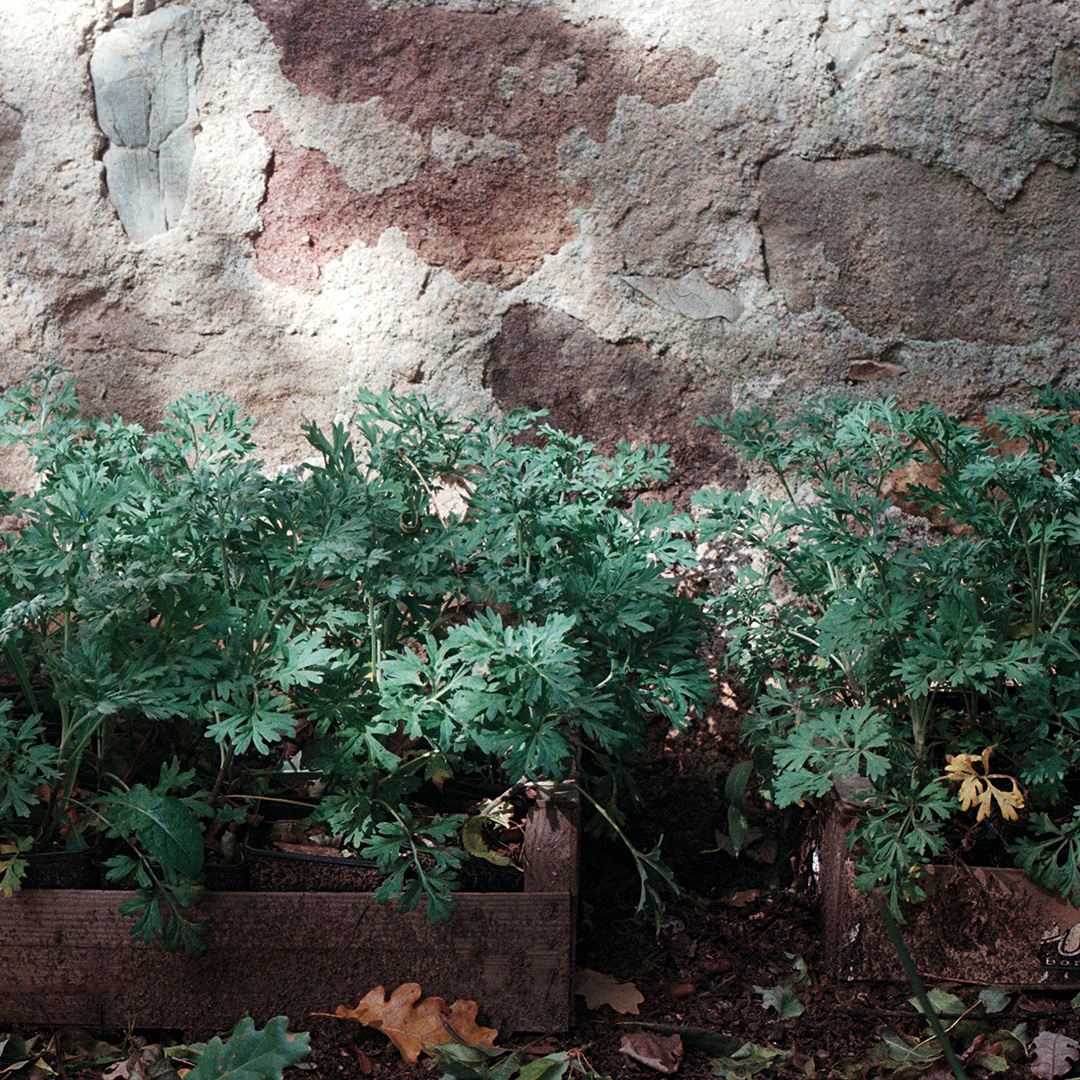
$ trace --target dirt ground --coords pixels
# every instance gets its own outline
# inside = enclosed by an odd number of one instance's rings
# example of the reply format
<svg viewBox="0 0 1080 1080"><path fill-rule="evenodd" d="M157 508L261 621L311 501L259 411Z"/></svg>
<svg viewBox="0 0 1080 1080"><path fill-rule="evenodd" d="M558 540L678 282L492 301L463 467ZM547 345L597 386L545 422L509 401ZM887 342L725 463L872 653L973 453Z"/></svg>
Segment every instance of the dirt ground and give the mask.
<svg viewBox="0 0 1080 1080"><path fill-rule="evenodd" d="M727 709L721 704L685 735L668 737L660 730L636 766L644 801L635 821L635 842L650 845L663 833L663 850L681 885L681 895L669 898L659 938L651 925L633 918L639 883L631 862L614 844L585 835L582 858L578 965L633 983L644 997L638 1015L620 1015L607 1005L590 1011L578 995L573 1031L543 1037L500 1032L499 1045L531 1045L539 1052L576 1049L596 1072L620 1080L644 1080L661 1075L619 1052L622 1039L645 1024L697 1029L791 1052L789 1059L756 1075L805 1078L887 1076L894 1071L871 1062L886 1028L921 1038L927 1034L906 985L837 983L824 954L818 901L799 856L803 823L772 819L776 857L770 861L736 860L716 850L716 831L727 829L723 785L731 764L743 756L737 741L738 709L733 699ZM303 1024L312 1034L314 1071L324 1080L408 1080L422 1074L419 1067L407 1067L384 1037L346 1020L314 1019ZM1080 1039L1080 1021L1070 1003L1072 993L1016 994L995 1023L1009 1029L1026 1022L1031 1036L1044 1028ZM698 1032L686 1035L677 1075L689 1080L713 1076L718 1049ZM807 977L792 988L805 1006L801 1014L786 1020L763 1006L762 988L776 987L794 974L796 957L805 961ZM1021 1056L998 1076L1033 1078L1030 1063ZM955 984L941 986L974 1002L980 988ZM937 1068L922 1073L931 1080L952 1074ZM968 1068L971 1077L990 1075L976 1066Z"/></svg>
<svg viewBox="0 0 1080 1080"><path fill-rule="evenodd" d="M634 768L644 801L633 817L634 842L648 848L663 834L663 851L681 886L680 896L669 897L659 937L650 923L634 920L639 878L621 847L586 833L583 840L578 965L634 984L643 997L638 1014L620 1015L607 1005L590 1010L578 995L573 1029L568 1033L499 1033L499 1046L529 1046L537 1054L571 1050L598 1073L616 1080L648 1080L661 1074L619 1052L622 1039L635 1031L680 1028L684 1044L676 1075L691 1080L720 1075L794 1078L887 1077L894 1069L872 1062L886 1029L921 1037L927 1034L904 985L837 983L824 953L818 901L800 855L804 821L763 816L767 832L754 859L735 859L717 850L717 832L726 830L724 782L731 765L743 756L737 737L740 712L736 696L725 690L712 710L682 736L658 728ZM290 1016L292 1030L309 1030L313 1050L303 1069L289 1069L285 1080L411 1080L432 1075L423 1064L408 1066L383 1035L344 1018ZM1080 1038L1080 1025L1068 991L1053 995L1014 994L998 1021L1007 1029L1026 1022L1030 1035L1045 1029ZM747 1063L743 1072L714 1072L714 1060L745 1042L787 1052L770 1065ZM786 1020L765 1005L766 992L805 971L791 987L804 1009ZM206 1038L210 1032L92 1033L125 1050L133 1035L166 1044ZM82 1067L55 1054L45 1058L62 1080L101 1080L106 1067ZM1021 1052L997 1076L1030 1078L1036 1075ZM940 1064L920 1073L929 1080L951 1076ZM973 1001L978 987L944 986ZM971 1066L969 1077L988 1076L985 1070ZM41 1032L43 1044L58 1033Z"/></svg>

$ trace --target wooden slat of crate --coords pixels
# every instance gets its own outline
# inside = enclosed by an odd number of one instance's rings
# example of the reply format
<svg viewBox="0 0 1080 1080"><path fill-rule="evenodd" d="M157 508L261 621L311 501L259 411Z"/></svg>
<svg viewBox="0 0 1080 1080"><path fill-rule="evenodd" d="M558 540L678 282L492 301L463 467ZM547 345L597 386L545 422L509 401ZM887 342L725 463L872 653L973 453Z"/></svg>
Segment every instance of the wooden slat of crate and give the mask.
<svg viewBox="0 0 1080 1080"><path fill-rule="evenodd" d="M403 982L419 982L425 994L477 1000L485 1016L499 1028L534 1031L565 1030L569 1026L574 904L570 893L460 894L452 922L433 927L420 912L404 916L363 893L221 893L212 895L205 908L214 921L212 948L197 960L170 954L129 937L130 922L116 912L124 893L90 890L30 890L0 905L0 1023L7 1025L70 1023L101 1029L128 1026L227 1029L246 1014L260 1024L281 1013L301 1028L310 1012L332 1012L339 1003L352 1008L365 993L380 983L389 991Z"/></svg>
<svg viewBox="0 0 1080 1080"><path fill-rule="evenodd" d="M404 982L420 983L424 994L478 1001L485 1021L504 1031L555 1032L571 1026L576 916L579 805L574 789L544 788L528 815L525 843L524 892L458 894L452 921L432 927L421 910L404 916L392 905L380 905L367 893L213 893L198 913L215 921L206 955L192 960L131 939L130 921L117 914L125 892L88 890L28 890L0 904L0 1026L74 1024L99 1028L147 1027L224 1030L248 1014L258 1023L283 1013L299 1029L311 1012L332 1012L339 1003L352 1007L377 984L389 991Z"/></svg>
<svg viewBox="0 0 1080 1080"><path fill-rule="evenodd" d="M958 980L975 984L1021 986L1042 989L1076 987L1080 976L1080 941L1080 910L1029 882L1019 869L941 865L932 867L922 883L927 901L909 907L900 930L920 974L929 980ZM854 867L845 842L854 818L838 810L827 819L818 847L818 876L822 899L826 947L838 977L848 981L904 982L904 974L873 901L856 890Z"/></svg>

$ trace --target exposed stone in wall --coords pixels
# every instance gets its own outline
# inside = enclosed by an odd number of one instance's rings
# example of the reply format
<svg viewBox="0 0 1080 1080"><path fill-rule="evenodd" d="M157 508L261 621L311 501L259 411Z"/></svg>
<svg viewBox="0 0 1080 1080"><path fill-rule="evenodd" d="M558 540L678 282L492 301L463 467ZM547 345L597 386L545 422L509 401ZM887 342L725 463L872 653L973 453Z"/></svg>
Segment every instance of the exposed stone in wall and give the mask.
<svg viewBox="0 0 1080 1080"><path fill-rule="evenodd" d="M424 6L383 12L356 0L254 0L282 51L281 70L304 93L360 103L378 97L389 117L424 136L427 154L413 179L363 201L342 196L333 182L320 201L327 210L335 197L338 228L361 236L394 225L406 231L411 246L430 264L445 266L463 278L512 285L523 279L574 233L566 217L573 205L589 201L588 180L569 183L559 173L559 141L577 128L602 141L621 95L636 94L654 106L688 98L696 83L716 69L713 63L688 51L648 51L636 47L613 27L576 29L541 8L477 15ZM310 284L313 274L300 270L304 244L268 264L280 278L283 266L297 266L296 283ZM264 213L271 223L290 213L279 201L282 186L271 185ZM292 149L279 142L274 150L288 156ZM317 251L310 250L307 259L317 264Z"/></svg>
<svg viewBox="0 0 1080 1080"><path fill-rule="evenodd" d="M887 50L891 39L901 38L910 48L939 55L956 38L951 20L964 5L964 0L827 0L825 21L818 41L819 47L829 58L830 69L839 84L847 83L872 54Z"/></svg>
<svg viewBox="0 0 1080 1080"><path fill-rule="evenodd" d="M1051 84L1045 101L1036 112L1037 118L1051 125L1057 125L1080 132L1080 48L1071 47L1056 50L1051 75Z"/></svg>
<svg viewBox="0 0 1080 1080"><path fill-rule="evenodd" d="M109 143L103 157L109 194L129 238L139 243L177 223L186 198L196 123L194 96L201 32L197 14L187 6L171 5L152 12L122 20L97 40L90 63L98 124Z"/></svg>
<svg viewBox="0 0 1080 1080"><path fill-rule="evenodd" d="M501 331L494 341L484 380L501 408L548 409L546 423L588 439L609 455L619 443L667 444L675 466L677 491L719 481L729 486L741 483L741 474L715 432L697 425L697 418L731 412L730 391L718 380L696 380L688 372L675 370L638 342L613 344L597 337L586 325L559 312L525 303L511 308L504 317Z"/></svg>
<svg viewBox="0 0 1080 1080"><path fill-rule="evenodd" d="M1015 197L1039 161L1048 160L1069 168L1076 162L1076 141L1069 133L1040 121L1056 50L1077 38L1080 8L1053 0L827 0L827 15L818 42L835 82L835 143L826 156L888 150L962 174L999 207Z"/></svg>
<svg viewBox="0 0 1080 1080"><path fill-rule="evenodd" d="M885 153L852 160L808 162L786 155L767 164L760 173L761 225L770 277L794 313L822 304L835 309L867 333L930 340L958 339L1013 344L1053 337L1076 338L1080 330L1080 263L1070 254L1080 250L1080 175L1047 165L1038 170L1015 201L999 211L968 183L952 174Z"/></svg>
<svg viewBox="0 0 1080 1080"><path fill-rule="evenodd" d="M0 101L0 202L3 201L5 190L13 174L17 162L25 150L21 140L21 118L16 110Z"/></svg>
<svg viewBox="0 0 1080 1080"><path fill-rule="evenodd" d="M742 313L742 306L734 295L727 290L716 288L695 268L676 280L654 275L623 275L623 280L665 310L693 319L703 320L720 317L732 322Z"/></svg>

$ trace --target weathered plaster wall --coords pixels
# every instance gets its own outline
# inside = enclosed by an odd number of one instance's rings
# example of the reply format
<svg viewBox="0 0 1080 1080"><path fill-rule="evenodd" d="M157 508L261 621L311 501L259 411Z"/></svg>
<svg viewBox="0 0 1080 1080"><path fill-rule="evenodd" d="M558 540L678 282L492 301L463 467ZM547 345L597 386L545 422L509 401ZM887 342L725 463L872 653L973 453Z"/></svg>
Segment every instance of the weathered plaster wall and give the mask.
<svg viewBox="0 0 1080 1080"><path fill-rule="evenodd" d="M1080 187L1075 161L1080 123L1080 6L1051 0L401 0L87 0L6 0L0 7L0 381L12 383L38 364L60 360L82 376L86 407L152 423L169 400L191 387L227 391L263 419L259 435L270 463L300 456L299 421L340 416L358 385L414 387L463 409L549 405L558 421L604 441L620 436L669 441L688 477L724 476L730 466L692 418L755 401L781 410L820 391L935 399L969 416L1048 380L1080 380ZM0 467L0 486L26 479L11 460Z"/></svg>

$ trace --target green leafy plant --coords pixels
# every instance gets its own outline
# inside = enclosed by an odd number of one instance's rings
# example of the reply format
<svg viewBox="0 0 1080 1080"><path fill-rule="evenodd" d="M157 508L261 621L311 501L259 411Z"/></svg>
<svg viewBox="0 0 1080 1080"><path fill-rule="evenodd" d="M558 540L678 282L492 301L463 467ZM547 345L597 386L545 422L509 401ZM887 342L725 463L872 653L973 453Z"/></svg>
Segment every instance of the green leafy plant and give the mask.
<svg viewBox="0 0 1080 1080"><path fill-rule="evenodd" d="M680 594L670 569L689 557L688 522L668 507L636 503L635 490L667 474L662 450L620 448L612 458L527 416L457 419L417 399L362 393L351 427L304 428L314 459L306 468L267 476L254 456L253 423L226 399L202 394L183 398L167 411L160 431L80 415L73 383L50 371L0 397L0 436L36 455L38 487L1 507L21 522L0 553L0 639L10 690L0 706L0 890L16 891L30 850L102 842L109 878L136 888L124 905L135 935L195 954L203 948L206 926L191 910L202 897L205 848L236 827L255 798L293 799L301 776L323 793L314 820L342 843L375 858L387 877L376 895L448 919L460 869L486 820L496 822L511 792L539 782L575 780L617 828L619 795L633 789L623 763L656 713L678 726L710 685L696 651L705 625L699 604ZM454 777L481 777L491 791L469 815L432 805L431 791ZM666 880L658 852L633 851L645 877Z"/></svg>
<svg viewBox="0 0 1080 1080"><path fill-rule="evenodd" d="M590 444L549 428L529 429L530 418L455 421L414 402L362 394L357 426L370 444L365 465L340 437L339 466L352 474L371 469L391 493L380 500L420 560L407 576L380 584L386 595L372 598L371 693L347 712L320 720L312 761L331 781L317 816L334 832L388 869L397 849L411 865L388 880L380 895L398 895L407 908L426 898L430 915L446 918L463 851L452 841L462 821L404 814L400 808L428 777L489 775L500 789L576 779L606 821L618 827L617 792L633 788L621 761L642 742L648 717L657 713L682 726L690 706L707 694L708 677L696 654L703 626L700 608L680 594L667 568L689 556L685 521L666 507L632 502L633 489L666 474L668 464L658 451L621 449L613 459L601 458ZM653 855L631 849L642 875L664 881ZM458 511L439 510L438 492L456 491ZM402 750L389 748L395 733L408 741ZM408 562L400 555L392 562L396 573Z"/></svg>
<svg viewBox="0 0 1080 1080"><path fill-rule="evenodd" d="M923 867L946 848L945 824L963 820L960 803L1010 837L1019 863L1037 880L1080 900L1071 872L1073 804L1065 782L1078 774L1080 735L1080 393L1040 392L1032 410L998 410L991 415L995 438L928 405L905 411L889 401L834 400L806 409L786 428L759 410L709 420L749 461L761 463L772 476L778 495L704 491L698 500L702 538L741 542L754 555L735 587L715 599L712 608L728 633L727 672L743 681L753 701L743 733L755 751L764 791L777 806L799 805L840 791L861 813L855 834L860 888L882 890L895 915L903 901L920 899ZM904 487L899 478L910 473L927 479Z"/></svg>
<svg viewBox="0 0 1080 1080"><path fill-rule="evenodd" d="M131 854L110 861L119 878L134 878L140 895L126 907L139 917L132 932L148 937L160 929L168 946L199 952L202 938L178 914L201 897L203 842L201 820L211 817L234 755L252 746L264 751L295 729L298 718L287 692L319 682L323 674L312 666L333 656L318 646L323 637L290 619L285 594L271 613L262 532L268 528L266 508L284 484L262 478L249 457L251 424L223 399L188 397L170 410L162 431L151 436L136 425L80 417L72 385L49 373L0 398L0 432L36 454L39 486L32 494L7 499L5 510L23 520L18 534L9 535L0 562L0 638L18 689L4 714L2 739L19 743L4 772L0 835L21 850L85 846L88 833L123 843ZM17 889L26 858L7 861L4 891ZM191 748L182 763L174 748L184 743Z"/></svg>

